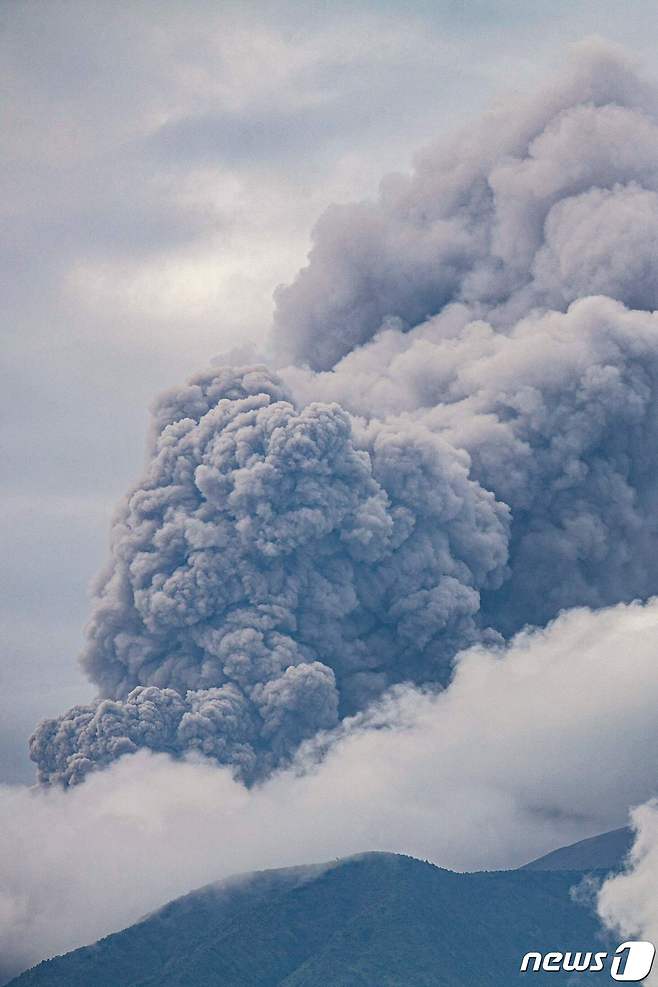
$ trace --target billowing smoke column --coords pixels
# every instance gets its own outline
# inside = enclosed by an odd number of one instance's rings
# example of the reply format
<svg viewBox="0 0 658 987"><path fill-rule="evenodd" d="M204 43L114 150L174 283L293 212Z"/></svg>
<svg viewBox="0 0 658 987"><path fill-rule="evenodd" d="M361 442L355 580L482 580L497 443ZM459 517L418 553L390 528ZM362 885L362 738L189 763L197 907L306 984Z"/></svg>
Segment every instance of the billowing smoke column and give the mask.
<svg viewBox="0 0 658 987"><path fill-rule="evenodd" d="M469 476L465 457L432 432L378 426L357 443L348 414L335 403L294 407L278 380L264 369L212 372L162 399L155 413L157 433L149 472L127 501L115 525L111 566L99 589L83 662L106 698L97 705L73 708L63 719L42 723L31 743L44 780L79 781L90 768L141 746L175 752L196 750L235 766L242 778L253 779L288 757L303 739L332 726L395 682L436 680L446 676L449 660L461 644L478 639L479 589L500 584L507 555L508 511Z"/></svg>
<svg viewBox="0 0 658 987"><path fill-rule="evenodd" d="M91 769L141 746L178 753L196 750L227 764L249 783L290 759L302 741L359 711L397 682L446 685L455 653L478 641L496 642L527 623L544 623L568 606L599 606L658 592L658 316L651 311L658 303L658 99L614 50L592 42L580 48L567 79L525 105L492 114L450 148L425 152L411 178L388 178L376 203L330 209L319 223L308 267L278 297L274 342L281 357L278 376L261 367L212 371L159 400L149 471L125 502L114 527L111 564L99 587L83 661L102 698L39 726L30 745L42 781L78 782Z"/></svg>

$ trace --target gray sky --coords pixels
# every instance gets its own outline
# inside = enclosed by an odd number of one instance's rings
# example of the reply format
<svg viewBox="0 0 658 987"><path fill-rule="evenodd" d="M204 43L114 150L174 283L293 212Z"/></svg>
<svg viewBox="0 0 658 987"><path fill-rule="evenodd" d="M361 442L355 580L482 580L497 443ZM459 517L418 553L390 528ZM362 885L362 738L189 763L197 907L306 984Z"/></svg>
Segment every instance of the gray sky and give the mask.
<svg viewBox="0 0 658 987"><path fill-rule="evenodd" d="M272 289L293 277L306 255L312 223L327 204L370 195L385 172L409 167L415 149L462 124L495 98L531 87L563 54L565 44L595 32L624 43L651 66L658 11L653 1L599 2L502 0L318 3L143 2L6 0L0 9L0 73L3 149L0 164L0 206L4 236L0 252L3 328L0 439L3 457L0 700L0 780L29 780L32 776L24 745L36 720L92 696L76 665L91 579L104 561L112 506L140 472L148 407L155 394L199 369L216 353L266 336L270 321Z"/></svg>

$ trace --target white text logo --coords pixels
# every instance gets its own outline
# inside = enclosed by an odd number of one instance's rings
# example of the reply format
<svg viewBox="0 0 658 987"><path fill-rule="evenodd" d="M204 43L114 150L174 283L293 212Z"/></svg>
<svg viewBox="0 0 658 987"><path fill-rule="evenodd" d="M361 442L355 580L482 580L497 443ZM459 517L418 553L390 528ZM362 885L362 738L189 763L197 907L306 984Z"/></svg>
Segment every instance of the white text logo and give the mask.
<svg viewBox="0 0 658 987"><path fill-rule="evenodd" d="M651 971L655 956L655 946L649 941L628 941L621 944L612 956L605 952L533 952L526 953L521 963L520 972L601 972L608 969L613 980L630 983L638 983L645 979Z"/></svg>

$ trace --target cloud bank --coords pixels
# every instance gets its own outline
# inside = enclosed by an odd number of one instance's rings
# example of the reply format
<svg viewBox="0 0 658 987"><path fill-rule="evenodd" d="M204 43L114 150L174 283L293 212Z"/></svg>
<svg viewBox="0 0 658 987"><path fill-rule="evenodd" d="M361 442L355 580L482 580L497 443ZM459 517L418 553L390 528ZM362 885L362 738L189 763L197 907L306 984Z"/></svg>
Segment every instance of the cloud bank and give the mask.
<svg viewBox="0 0 658 987"><path fill-rule="evenodd" d="M626 870L604 883L598 897L598 910L603 921L628 939L642 939L658 943L658 896L655 891L658 886L658 802L654 799L632 811L632 821L637 834ZM658 970L654 969L649 978L642 982L649 986L658 984Z"/></svg>
<svg viewBox="0 0 658 987"><path fill-rule="evenodd" d="M264 867L316 861L373 848L410 853L458 870L516 866L551 848L624 823L628 804L645 801L657 788L656 766L658 679L655 674L655 640L658 623L658 600L595 611L573 609L543 630L524 631L509 645L491 649L478 645L459 655L453 684L439 695L401 686L373 708L343 723L339 737L319 759L316 742L304 745L293 766L248 789L210 760L190 762L142 750L127 756L67 791L58 786L4 789L0 797L0 950L5 976L47 955L74 947L130 923L173 896L232 873Z"/></svg>
<svg viewBox="0 0 658 987"><path fill-rule="evenodd" d="M544 625L565 608L603 606L649 596L658 590L656 447L658 440L658 315L653 313L658 211L658 96L618 49L594 40L579 46L566 73L537 96L492 112L453 142L423 152L412 176L387 178L377 201L330 209L319 222L308 264L292 285L279 290L273 339L278 374L260 366L216 369L163 396L155 407L148 470L117 513L109 567L99 581L82 664L99 688L99 700L41 724L30 743L42 782L77 783L93 769L142 746L179 755L193 750L213 757L249 783L290 762L300 744L333 729L403 682L441 690L451 681L453 656L472 645L499 643L527 625Z"/></svg>

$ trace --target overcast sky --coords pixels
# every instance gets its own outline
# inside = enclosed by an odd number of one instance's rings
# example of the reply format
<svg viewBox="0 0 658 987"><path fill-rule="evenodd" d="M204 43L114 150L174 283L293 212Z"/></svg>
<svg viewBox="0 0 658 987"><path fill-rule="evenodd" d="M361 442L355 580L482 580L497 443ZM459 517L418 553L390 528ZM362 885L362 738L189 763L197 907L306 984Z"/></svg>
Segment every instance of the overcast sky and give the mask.
<svg viewBox="0 0 658 987"><path fill-rule="evenodd" d="M0 9L0 74L3 147L0 173L2 318L2 553L0 696L0 780L28 780L33 776L24 748L35 721L93 695L77 668L90 581L105 559L111 510L140 471L149 404L159 391L185 378L221 351L265 338L270 324L272 290L303 265L313 221L329 203L369 196L387 171L408 169L415 149L467 123L470 116L508 92L529 89L563 55L566 44L594 32L623 43L651 65L658 21L655 1L489 0L366 3L168 2L5 0Z"/></svg>

